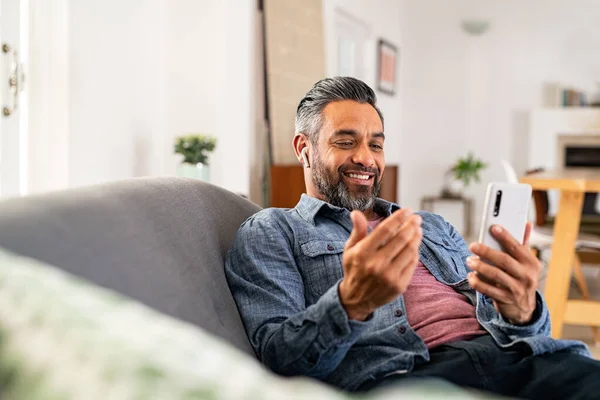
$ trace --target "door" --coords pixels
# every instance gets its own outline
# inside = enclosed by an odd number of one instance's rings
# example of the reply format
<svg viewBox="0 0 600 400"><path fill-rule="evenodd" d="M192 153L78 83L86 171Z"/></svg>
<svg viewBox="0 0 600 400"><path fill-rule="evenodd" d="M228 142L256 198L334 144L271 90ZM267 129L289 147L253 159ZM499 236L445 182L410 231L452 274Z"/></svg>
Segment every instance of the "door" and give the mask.
<svg viewBox="0 0 600 400"><path fill-rule="evenodd" d="M24 194L27 190L26 172L27 120L27 103L24 88L24 58L27 54L27 27L26 19L21 17L27 15L27 0L0 0L0 196L15 196Z"/></svg>
<svg viewBox="0 0 600 400"><path fill-rule="evenodd" d="M339 76L351 76L368 82L365 61L368 57L367 48L367 44L369 37L369 27L357 18L346 14L340 10L336 10L335 18L334 33L336 40L336 45L335 74Z"/></svg>

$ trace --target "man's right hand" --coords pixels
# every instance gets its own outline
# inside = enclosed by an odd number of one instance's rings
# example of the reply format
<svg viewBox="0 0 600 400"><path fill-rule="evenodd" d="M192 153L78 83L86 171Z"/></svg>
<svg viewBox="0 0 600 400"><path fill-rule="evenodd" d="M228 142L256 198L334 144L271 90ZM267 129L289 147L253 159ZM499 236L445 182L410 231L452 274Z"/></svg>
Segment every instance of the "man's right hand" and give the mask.
<svg viewBox="0 0 600 400"><path fill-rule="evenodd" d="M383 221L368 235L368 224L363 212L353 211L351 215L353 226L353 230L345 246L343 258L344 277L339 286L339 298L350 319L357 320L364 320L378 308L392 301L405 291L409 284L419 259L419 253L418 249L422 238L421 217L415 214L409 209L403 209L397 211Z"/></svg>

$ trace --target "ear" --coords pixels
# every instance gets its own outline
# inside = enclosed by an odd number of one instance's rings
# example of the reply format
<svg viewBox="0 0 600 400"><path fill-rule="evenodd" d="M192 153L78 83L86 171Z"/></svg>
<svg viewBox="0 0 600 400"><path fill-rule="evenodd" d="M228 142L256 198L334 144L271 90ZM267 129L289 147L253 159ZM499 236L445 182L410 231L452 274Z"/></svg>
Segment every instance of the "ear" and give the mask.
<svg viewBox="0 0 600 400"><path fill-rule="evenodd" d="M295 153L300 163L306 168L310 167L308 159L308 153L310 149L308 138L303 134L295 134L293 141L293 145Z"/></svg>

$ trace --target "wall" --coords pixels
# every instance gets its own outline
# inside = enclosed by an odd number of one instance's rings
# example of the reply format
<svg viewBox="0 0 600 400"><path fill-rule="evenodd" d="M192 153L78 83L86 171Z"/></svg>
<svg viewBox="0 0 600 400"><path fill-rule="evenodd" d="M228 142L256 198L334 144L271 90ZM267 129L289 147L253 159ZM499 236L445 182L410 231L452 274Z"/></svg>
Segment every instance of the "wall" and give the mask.
<svg viewBox="0 0 600 400"><path fill-rule="evenodd" d="M298 161L292 146L292 140L295 134L294 123L298 103L313 84L325 76L325 54L323 42L322 0L305 0L301 2L294 0L270 0L265 2L266 41L270 121L272 144L272 157L274 165L288 164L297 165Z"/></svg>
<svg viewBox="0 0 600 400"><path fill-rule="evenodd" d="M543 85L549 82L558 82L593 92L598 90L596 84L600 67L600 53L594 50L600 46L597 23L600 18L600 8L595 0L507 0L500 2L492 0L425 0L419 1L403 0L401 4L402 50L401 70L402 90L402 145L399 150L402 165L401 182L402 203L407 206L418 207L421 195L438 193L443 181L444 172L459 157L471 149L491 165L483 174L483 182L470 188L467 193L476 199L476 216L480 216L486 182L505 178L498 161L508 158L520 171L529 166L524 162L523 139L529 132L529 110L543 105ZM484 36L474 37L465 34L460 27L461 19L480 16L491 21L490 30Z"/></svg>
<svg viewBox="0 0 600 400"><path fill-rule="evenodd" d="M337 14L341 14L350 18L366 28L367 36L367 42L365 48L364 81L375 89L377 69L377 61L376 56L378 39L383 38L399 47L399 65L397 71L402 69L403 58L401 45L401 30L400 24L401 2L394 0L372 0L367 2L360 0L323 0L323 7L325 26L325 44L327 67L327 75L332 76L337 75L336 68L337 40L334 28ZM384 115L385 121L386 145L386 163L391 164L400 164L402 177L404 165L400 155L400 150L402 142L402 103L404 99L400 79L397 80L396 95L392 96L377 91L378 104ZM402 191L399 198L403 201Z"/></svg>
<svg viewBox="0 0 600 400"><path fill-rule="evenodd" d="M28 112L28 186L27 194L63 189L68 186L69 174L69 157L68 153L69 133L69 48L68 0L57 0L50 2L42 0L30 0L28 4L30 16L29 27L29 60L25 60L26 70L26 85Z"/></svg>
<svg viewBox="0 0 600 400"><path fill-rule="evenodd" d="M70 133L69 152L69 186L77 186L111 180L164 172L162 155L157 151L164 130L164 60L165 4L163 0L151 0L143 2L125 2L110 0L100 2L72 0L69 5L70 38L70 88L69 129Z"/></svg>
<svg viewBox="0 0 600 400"><path fill-rule="evenodd" d="M331 76L335 46L331 28L336 8L364 22L369 29L366 83L375 86L376 41L380 36L400 46L398 94L394 97L379 93L379 103L386 116L387 162L401 164L400 203L418 208L421 195L438 193L447 167L470 149L490 163L483 181L503 178L498 161L507 157L520 169L524 168L518 139L528 133L528 110L541 105L543 82L564 82L583 89L594 89L600 64L599 41L596 26L600 17L596 0L506 0L500 3L492 0L423 0L419 1L399 0L323 0L327 72ZM255 126L252 69L238 66L252 65L254 2L176 0L150 0L133 4L109 0L101 2L69 0L69 89L68 148L69 186L73 186L143 175L174 174L176 161L171 153L172 137L182 132L197 131L215 134L220 140L213 158L213 181L230 189L248 194L249 150ZM460 20L474 15L490 19L492 29L482 37L470 37L460 30ZM478 216L484 191L483 183L468 190L476 199Z"/></svg>
<svg viewBox="0 0 600 400"><path fill-rule="evenodd" d="M252 91L253 93L254 134L250 144L250 180L249 199L259 205L263 206L268 205L268 187L264 183L268 177L270 165L269 161L267 157L268 151L266 144L268 140L268 135L267 122L265 116L266 105L265 102L265 60L263 24L263 10L256 9L254 20L254 64L253 79L254 87Z"/></svg>
<svg viewBox="0 0 600 400"><path fill-rule="evenodd" d="M255 4L251 2L240 3L233 0L210 1L180 0L150 0L143 2L122 2L114 0L99 2L70 0L70 95L69 186L76 186L135 176L174 174L178 159L172 154L173 137L186 132L199 132L217 136L217 149L211 157L211 181L233 191L247 194L249 190L249 146L254 130L252 65L253 53Z"/></svg>
<svg viewBox="0 0 600 400"><path fill-rule="evenodd" d="M233 0L218 1L208 0L179 0L168 2L167 77L167 91L168 109L166 155L167 163L165 170L172 171L177 159L171 155L172 137L184 132L202 132L217 136L217 147L211 158L211 181L230 190L245 194L249 194L250 170L250 144L254 134L255 119L253 94L255 87L253 70L255 45L256 4L252 1L240 2Z"/></svg>

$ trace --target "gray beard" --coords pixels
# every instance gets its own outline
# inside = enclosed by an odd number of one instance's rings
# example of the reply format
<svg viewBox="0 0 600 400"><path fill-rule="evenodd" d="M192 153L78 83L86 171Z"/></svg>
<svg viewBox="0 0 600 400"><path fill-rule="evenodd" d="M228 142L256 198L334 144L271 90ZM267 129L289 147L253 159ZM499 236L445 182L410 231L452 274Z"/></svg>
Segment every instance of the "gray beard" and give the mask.
<svg viewBox="0 0 600 400"><path fill-rule="evenodd" d="M379 173L376 173L373 178L375 183L372 187L358 187L357 193L353 195L346 184L341 177L342 173L338 171L338 176L329 173L322 164L316 151L313 156L312 175L312 181L316 188L325 198L328 203L338 207L348 209L349 211L356 210L364 211L373 207L376 198L380 190Z"/></svg>

